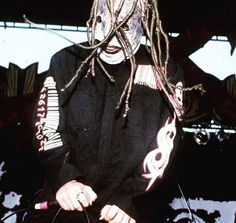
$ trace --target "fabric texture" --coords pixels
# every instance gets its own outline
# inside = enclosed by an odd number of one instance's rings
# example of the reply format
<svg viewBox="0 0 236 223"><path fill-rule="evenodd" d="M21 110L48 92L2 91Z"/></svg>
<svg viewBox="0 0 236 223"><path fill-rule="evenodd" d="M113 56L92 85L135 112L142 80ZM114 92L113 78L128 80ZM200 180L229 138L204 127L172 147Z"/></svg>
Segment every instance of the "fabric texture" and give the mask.
<svg viewBox="0 0 236 223"><path fill-rule="evenodd" d="M96 73L95 77L91 77L86 68L76 84L72 92L60 91L72 78L81 64L89 54L89 52L74 45L57 52L52 58L50 68L35 109L35 146L38 151L45 169L47 179L44 190L39 199L41 201L51 199L55 200L55 192L66 182L75 179L93 188L98 197L94 204L87 210L90 218L91 223L98 222L99 212L105 204L115 204L139 222L155 222L153 218L153 208L141 197L153 193L170 165L179 141L179 125L169 104L157 83L153 84L154 77L150 70L151 63L150 58L144 46L141 46L135 56L139 67L135 78L130 101L130 109L126 118L123 117L124 105L117 111L116 107L129 76L130 71L129 61L124 61L116 65L103 64L107 70L115 79L115 83L110 83L99 67L95 65ZM171 58L168 68L168 78L175 86L178 82L182 82L182 70ZM51 222L55 211L50 214L42 211L36 211L28 214L28 222L31 216L35 222ZM83 222L84 218L83 214L62 213L57 218L63 222L74 222L62 217L65 215L72 216L75 222Z"/></svg>

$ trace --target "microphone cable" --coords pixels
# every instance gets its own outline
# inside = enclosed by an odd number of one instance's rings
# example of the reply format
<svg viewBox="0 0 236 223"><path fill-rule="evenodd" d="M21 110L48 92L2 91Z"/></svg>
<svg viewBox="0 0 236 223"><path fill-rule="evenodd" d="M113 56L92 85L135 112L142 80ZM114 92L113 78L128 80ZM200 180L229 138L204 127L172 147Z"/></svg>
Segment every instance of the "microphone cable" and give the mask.
<svg viewBox="0 0 236 223"><path fill-rule="evenodd" d="M25 212L27 215L27 211L28 209L29 211L30 207L26 207L28 208L23 208L15 211L1 219L0 218L0 223L4 223L4 221L5 221L9 218L14 215L16 215L22 212ZM86 223L90 223L90 220L87 212L85 208L83 208L83 212ZM59 214L63 209L60 207L57 211L53 217L52 221L50 222L53 223L54 223ZM21 221L24 222L24 221L25 220Z"/></svg>
<svg viewBox="0 0 236 223"><path fill-rule="evenodd" d="M197 223L197 218L196 220L191 210L191 208L188 202L187 201L187 200L184 194L178 181L177 178L175 178L179 191L184 201L189 214L191 219L190 218L191 222Z"/></svg>
<svg viewBox="0 0 236 223"><path fill-rule="evenodd" d="M59 206L59 208L56 212L51 223L54 223L56 218L57 218L59 214L63 209L64 208L60 207L59 203L56 201L45 201L38 203L34 204L34 210L42 210L46 211L52 207L56 207ZM81 205L82 207L82 212L84 216L85 221L86 223L90 223L89 215L88 214L85 208ZM76 213L78 212L76 211L75 211ZM81 212L78 213L81 214Z"/></svg>
<svg viewBox="0 0 236 223"><path fill-rule="evenodd" d="M61 211L62 210L64 210L60 207L55 214L53 218L51 223L54 223L57 217ZM86 223L90 223L90 220L87 212L83 207L83 213L85 217Z"/></svg>
<svg viewBox="0 0 236 223"><path fill-rule="evenodd" d="M28 208L24 208L17 210L8 215L1 219L0 218L0 223L4 223L4 221L11 217L11 216L16 215L19 213L24 212L22 211L26 212Z"/></svg>

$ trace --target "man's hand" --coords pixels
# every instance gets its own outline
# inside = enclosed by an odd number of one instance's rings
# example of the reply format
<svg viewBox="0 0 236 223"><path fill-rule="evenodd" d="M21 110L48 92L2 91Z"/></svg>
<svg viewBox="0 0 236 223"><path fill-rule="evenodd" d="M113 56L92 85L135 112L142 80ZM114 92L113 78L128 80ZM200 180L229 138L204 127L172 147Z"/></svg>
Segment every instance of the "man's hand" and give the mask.
<svg viewBox="0 0 236 223"><path fill-rule="evenodd" d="M72 180L64 185L57 191L56 195L56 199L60 205L64 210L74 210L83 211L83 207L87 207L93 203L96 199L97 197L96 193L92 190L92 188L88 186L78 182L74 180Z"/></svg>
<svg viewBox="0 0 236 223"><path fill-rule="evenodd" d="M105 205L101 211L101 212L99 220L104 220L110 223L135 223L136 221L127 214L125 212L115 205Z"/></svg>

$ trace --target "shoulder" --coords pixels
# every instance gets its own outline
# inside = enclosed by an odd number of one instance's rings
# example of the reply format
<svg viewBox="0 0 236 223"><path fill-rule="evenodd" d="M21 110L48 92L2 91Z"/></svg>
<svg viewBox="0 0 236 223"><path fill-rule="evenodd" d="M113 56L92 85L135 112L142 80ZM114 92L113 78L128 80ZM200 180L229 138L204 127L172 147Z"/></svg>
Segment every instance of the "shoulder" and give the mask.
<svg viewBox="0 0 236 223"><path fill-rule="evenodd" d="M53 55L51 59L51 63L53 63L63 61L63 63L69 62L71 60L80 60L82 61L90 54L88 53L92 51L87 49L86 49L76 44L73 44L58 51ZM88 46L88 42L84 42L79 44L83 46L86 47Z"/></svg>
<svg viewBox="0 0 236 223"><path fill-rule="evenodd" d="M167 71L168 80L173 84L175 84L179 82L184 82L184 80L183 69L181 67L176 61L173 57L170 57L168 62Z"/></svg>
<svg viewBox="0 0 236 223"><path fill-rule="evenodd" d="M70 46L69 46L62 49L57 52L51 57L50 66L48 71L48 75L52 76L59 85L63 86L65 82L66 82L71 79L70 78L74 76L77 70L80 66L83 61L90 55L91 51L92 50L86 49L75 44ZM87 42L83 43L80 43L84 46L88 46Z"/></svg>
<svg viewBox="0 0 236 223"><path fill-rule="evenodd" d="M182 68L181 67L176 61L173 57L170 56L168 60L167 71L167 77L169 81L173 84L175 84L179 82L183 82L184 77ZM149 47L142 44L141 43L140 47L135 56L138 64L145 65L153 64L150 53L149 53L147 48Z"/></svg>

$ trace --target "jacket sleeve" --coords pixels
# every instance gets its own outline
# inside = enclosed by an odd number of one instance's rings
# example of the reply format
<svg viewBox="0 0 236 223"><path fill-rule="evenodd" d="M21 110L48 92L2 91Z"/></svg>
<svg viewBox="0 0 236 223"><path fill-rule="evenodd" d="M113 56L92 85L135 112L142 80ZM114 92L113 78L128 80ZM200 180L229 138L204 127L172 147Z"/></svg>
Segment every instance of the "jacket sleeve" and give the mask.
<svg viewBox="0 0 236 223"><path fill-rule="evenodd" d="M108 202L111 205L116 205L129 214L135 218L135 198L150 192L155 189L166 175L172 163L177 148L178 148L180 136L181 134L177 126L177 121L175 117L167 115L162 126L153 140L150 146L147 150L146 154L143 160L135 169L128 179L126 179L123 183L115 192Z"/></svg>
<svg viewBox="0 0 236 223"><path fill-rule="evenodd" d="M158 130L155 136L152 140L146 151L142 161L136 167L130 177L126 179L123 183L115 192L111 198L108 203L112 205L115 204L127 213L135 218L135 212L134 199L141 195L151 191L161 182L164 176L165 176L171 165L177 149L179 145L181 133L180 122L178 121L173 109L169 108L163 101L163 105L162 114L156 114L161 116L161 122L159 126ZM170 79L173 84L177 86L174 96L178 98L180 104L182 102L183 95L181 88L183 86L183 82L181 78L182 70L175 70L177 65L172 65L170 72L174 73Z"/></svg>
<svg viewBox="0 0 236 223"><path fill-rule="evenodd" d="M35 132L34 137L34 144L37 151L42 162L43 167L45 171L45 175L55 191L57 191L64 183L81 176L80 171L74 166L67 161L66 163L70 148L67 131L64 112L60 105L60 97L58 85L57 81L58 77L55 77L56 73L54 67L56 63L53 56L51 63L48 73L47 77L46 77L41 90L35 107L33 119Z"/></svg>

